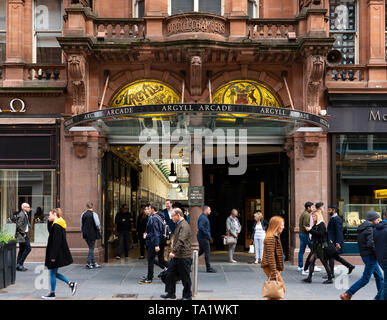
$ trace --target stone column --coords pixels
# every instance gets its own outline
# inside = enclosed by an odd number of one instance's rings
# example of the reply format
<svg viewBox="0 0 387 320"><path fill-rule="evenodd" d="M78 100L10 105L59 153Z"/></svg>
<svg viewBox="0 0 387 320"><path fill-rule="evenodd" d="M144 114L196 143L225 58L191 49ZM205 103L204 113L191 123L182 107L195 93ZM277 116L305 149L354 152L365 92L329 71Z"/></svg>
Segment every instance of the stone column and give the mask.
<svg viewBox="0 0 387 320"><path fill-rule="evenodd" d="M329 187L330 183L329 175L330 169L327 135L320 132L304 132L302 133L295 133L292 137L288 138L286 145L287 153L290 159L290 183L291 187L290 196L290 204L289 231L290 236L289 251L290 255L289 259L292 263L297 264L299 248L299 218L304 210L304 204L308 201L315 202L323 202L325 207L324 218L327 225L328 219L327 209L330 189Z"/></svg>
<svg viewBox="0 0 387 320"><path fill-rule="evenodd" d="M232 40L238 40L247 37L248 33L248 29L247 22L249 18L248 13L247 1L233 0L231 2L231 8L230 13L228 18L230 22L230 34L229 38L232 42Z"/></svg>
<svg viewBox="0 0 387 320"><path fill-rule="evenodd" d="M85 206L88 201L94 203L94 209L98 214L102 225L102 215L101 196L102 192L101 181L101 158L103 154L103 139L97 131L93 131L73 132L69 134L62 132L61 145L61 160L60 179L61 183L60 196L60 205L63 210L65 219L68 226L67 230L69 246L75 263L86 263L88 248L86 243L82 237L80 230L80 216L85 210ZM96 262L103 262L103 250L100 239L96 242L95 255Z"/></svg>
<svg viewBox="0 0 387 320"><path fill-rule="evenodd" d="M144 17L146 25L146 38L155 41L159 40L163 40L164 36L163 33L163 21L166 16L168 16L168 0L145 0L145 15Z"/></svg>

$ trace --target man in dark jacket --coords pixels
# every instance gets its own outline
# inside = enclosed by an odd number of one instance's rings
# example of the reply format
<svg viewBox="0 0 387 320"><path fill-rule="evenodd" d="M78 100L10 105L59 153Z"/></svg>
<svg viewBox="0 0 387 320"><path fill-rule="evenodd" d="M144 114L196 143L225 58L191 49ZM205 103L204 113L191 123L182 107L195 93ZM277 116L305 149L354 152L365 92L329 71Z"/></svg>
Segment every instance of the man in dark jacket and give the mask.
<svg viewBox="0 0 387 320"><path fill-rule="evenodd" d="M128 251L130 243L133 220L132 216L129 212L128 204L123 204L120 211L116 214L115 222L117 226L118 238L118 250L117 259L121 259L122 249L124 246L125 257L128 257Z"/></svg>
<svg viewBox="0 0 387 320"><path fill-rule="evenodd" d="M30 239L29 241L28 233L31 227L30 223L28 219L28 213L31 211L29 203L23 203L21 206L21 211L17 215L15 219L16 224L16 228L15 237L19 245L19 252L17 258L17 265L16 270L21 271L27 271L28 269L24 267L24 262L31 250Z"/></svg>
<svg viewBox="0 0 387 320"><path fill-rule="evenodd" d="M333 255L329 256L329 265L334 278L334 262L335 260L339 262L348 268L348 275L352 272L355 266L351 264L341 257L339 254L344 252L343 247L344 247L343 226L342 219L337 215L338 208L334 205L330 205L328 208L328 212L330 216L330 220L329 220L327 228L328 236L328 243L331 243L332 246L335 246L336 250Z"/></svg>
<svg viewBox="0 0 387 320"><path fill-rule="evenodd" d="M210 223L208 217L211 213L211 208L208 206L204 206L202 215L199 217L198 222L198 230L197 237L199 244L199 256L203 254L204 252L205 256L206 268L207 272L213 273L217 272L211 267L210 262L210 242L211 238L210 227Z"/></svg>
<svg viewBox="0 0 387 320"><path fill-rule="evenodd" d="M168 256L172 249L173 245L174 233L176 226L176 225L171 218L172 214L172 210L173 210L172 206L172 202L170 200L166 200L165 203L166 208L163 210L162 211L163 214L166 222L169 227L171 234L170 233L170 238L167 242L166 245L167 249L165 253L166 255L165 260L168 260Z"/></svg>
<svg viewBox="0 0 387 320"><path fill-rule="evenodd" d="M82 213L80 220L80 228L83 236L88 246L89 250L88 254L86 267L87 269L100 268L101 266L95 262L94 254L94 250L95 244L97 239L101 239L100 229L101 231L100 222L98 216L93 210L93 203L86 203L86 211Z"/></svg>
<svg viewBox="0 0 387 320"><path fill-rule="evenodd" d="M384 274L383 295L383 299L387 301L387 283L386 279L387 271L387 221L384 220L387 218L386 214L384 217L383 221L379 223L375 226L374 233L374 237L376 256L378 262L383 270Z"/></svg>
<svg viewBox="0 0 387 320"><path fill-rule="evenodd" d="M383 276L380 269L376 258L375 251L375 245L374 240L373 231L379 220L379 215L372 211L367 213L367 220L358 227L358 244L361 257L365 265L362 277L355 283L344 293L339 297L343 300L350 300L353 295L359 290L363 287L368 284L372 275L374 275L378 292L374 300L381 300L383 293Z"/></svg>
<svg viewBox="0 0 387 320"><path fill-rule="evenodd" d="M166 274L165 287L166 294L160 296L165 299L176 299L176 280L177 276L182 280L183 288L184 286L182 300L192 300L191 281L190 274L192 262L191 253L191 227L184 218L184 214L180 208L174 208L171 219L176 223L177 226L175 230L175 242L170 256L171 260Z"/></svg>
<svg viewBox="0 0 387 320"><path fill-rule="evenodd" d="M154 272L154 264L156 264L165 271L168 265L164 258L164 250L160 250L164 248L164 239L162 239L163 224L162 213L158 213L158 208L155 204L150 206L151 212L147 222L146 231L146 243L148 250L147 261L148 259L148 271L147 276L142 279L139 283L142 284L151 284L153 280ZM155 261L156 253L158 257L158 261Z"/></svg>

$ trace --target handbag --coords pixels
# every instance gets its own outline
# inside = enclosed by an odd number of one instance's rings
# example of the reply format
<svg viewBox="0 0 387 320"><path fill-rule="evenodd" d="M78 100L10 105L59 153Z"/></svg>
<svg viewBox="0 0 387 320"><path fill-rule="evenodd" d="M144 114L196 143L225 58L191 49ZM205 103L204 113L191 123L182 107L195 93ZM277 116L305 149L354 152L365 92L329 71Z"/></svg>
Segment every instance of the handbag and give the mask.
<svg viewBox="0 0 387 320"><path fill-rule="evenodd" d="M236 238L235 238L232 236L227 235L222 239L224 239L223 242L224 240L224 245L229 245L236 244L236 240L237 242Z"/></svg>
<svg viewBox="0 0 387 320"><path fill-rule="evenodd" d="M249 248L249 254L253 254L255 252L254 249L254 245L250 245Z"/></svg>
<svg viewBox="0 0 387 320"><path fill-rule="evenodd" d="M329 241L329 243L324 243L323 247L325 251L327 257L330 258L334 257L336 255L337 251L336 247L332 241Z"/></svg>
<svg viewBox="0 0 387 320"><path fill-rule="evenodd" d="M262 293L262 297L266 298L275 299L280 299L284 298L284 283L278 280L278 275L276 275L276 280L270 280L270 279L264 282Z"/></svg>

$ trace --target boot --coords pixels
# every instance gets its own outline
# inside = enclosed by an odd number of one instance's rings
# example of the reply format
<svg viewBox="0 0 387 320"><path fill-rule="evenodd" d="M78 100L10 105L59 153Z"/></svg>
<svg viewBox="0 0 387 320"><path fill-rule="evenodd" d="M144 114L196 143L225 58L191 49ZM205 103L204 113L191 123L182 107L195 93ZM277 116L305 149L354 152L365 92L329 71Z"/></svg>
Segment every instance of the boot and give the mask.
<svg viewBox="0 0 387 320"><path fill-rule="evenodd" d="M312 275L309 271L309 276L305 279L302 280L303 282L308 283L312 283Z"/></svg>
<svg viewBox="0 0 387 320"><path fill-rule="evenodd" d="M328 279L323 282L323 284L332 284L333 282L332 278L333 280L332 274L329 273L328 275Z"/></svg>

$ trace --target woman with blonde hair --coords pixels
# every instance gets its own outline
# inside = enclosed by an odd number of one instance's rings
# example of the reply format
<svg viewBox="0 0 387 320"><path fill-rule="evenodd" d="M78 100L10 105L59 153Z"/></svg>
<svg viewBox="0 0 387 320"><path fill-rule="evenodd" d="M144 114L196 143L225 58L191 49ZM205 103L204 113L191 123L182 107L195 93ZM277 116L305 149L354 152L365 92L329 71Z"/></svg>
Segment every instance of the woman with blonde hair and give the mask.
<svg viewBox="0 0 387 320"><path fill-rule="evenodd" d="M326 226L324 222L322 211L322 207L318 210L314 211L311 216L313 220L313 227L304 227L312 236L312 248L311 253L307 262L309 266L309 271L308 278L302 280L307 283L311 283L314 270L315 263L317 259L320 259L327 273L328 279L322 283L327 284L333 283L332 277L332 273L329 266L327 257L324 248L327 248L327 230Z"/></svg>
<svg viewBox="0 0 387 320"><path fill-rule="evenodd" d="M45 266L49 269L50 275L51 290L48 295L41 297L44 299L55 299L56 280L57 278L65 282L71 290L72 295L74 295L77 287L77 283L69 281L66 277L58 273L58 268L71 264L73 261L66 239L66 230L67 226L65 221L62 216L62 211L59 207L50 211L48 221L48 227L49 235L46 250Z"/></svg>
<svg viewBox="0 0 387 320"><path fill-rule="evenodd" d="M264 241L268 224L266 220L264 220L263 215L261 211L259 211L254 214L254 224L252 230L252 238L254 246L255 256L255 264L261 263L261 262L263 255Z"/></svg>
<svg viewBox="0 0 387 320"><path fill-rule="evenodd" d="M270 280L274 280L278 279L280 282L284 283L283 279L279 273L284 270L284 258L282 246L280 236L284 229L284 219L279 216L274 216L270 219L269 224L264 241L264 249L261 267L269 279ZM283 287L285 293L285 284Z"/></svg>

